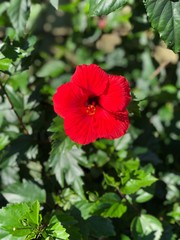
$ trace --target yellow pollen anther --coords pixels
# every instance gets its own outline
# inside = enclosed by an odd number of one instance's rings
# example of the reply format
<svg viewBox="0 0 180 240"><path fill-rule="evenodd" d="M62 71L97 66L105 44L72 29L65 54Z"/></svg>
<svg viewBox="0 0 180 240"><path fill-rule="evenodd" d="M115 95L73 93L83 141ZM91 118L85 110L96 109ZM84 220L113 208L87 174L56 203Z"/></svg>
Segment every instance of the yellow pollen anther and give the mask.
<svg viewBox="0 0 180 240"><path fill-rule="evenodd" d="M89 115L94 115L96 111L96 107L95 107L93 103L93 105L91 104L92 105L89 104L86 109L86 113Z"/></svg>

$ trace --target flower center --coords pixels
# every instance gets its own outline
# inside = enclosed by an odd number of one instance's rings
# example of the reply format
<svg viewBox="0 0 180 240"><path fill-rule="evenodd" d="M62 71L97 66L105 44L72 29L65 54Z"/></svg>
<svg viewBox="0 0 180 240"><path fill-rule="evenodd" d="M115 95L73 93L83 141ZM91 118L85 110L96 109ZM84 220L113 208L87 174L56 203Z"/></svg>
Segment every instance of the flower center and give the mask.
<svg viewBox="0 0 180 240"><path fill-rule="evenodd" d="M89 104L86 108L86 113L89 115L94 115L96 111L96 107L92 104Z"/></svg>
<svg viewBox="0 0 180 240"><path fill-rule="evenodd" d="M96 112L96 107L98 103L98 97L89 97L88 102L87 100L86 113L89 115L94 115Z"/></svg>

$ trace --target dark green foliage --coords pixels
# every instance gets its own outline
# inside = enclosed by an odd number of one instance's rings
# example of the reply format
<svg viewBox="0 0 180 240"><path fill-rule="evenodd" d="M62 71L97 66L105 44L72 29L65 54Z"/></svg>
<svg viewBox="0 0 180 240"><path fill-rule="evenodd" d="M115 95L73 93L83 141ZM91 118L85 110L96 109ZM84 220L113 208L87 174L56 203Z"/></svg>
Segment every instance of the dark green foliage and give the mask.
<svg viewBox="0 0 180 240"><path fill-rule="evenodd" d="M180 37L179 39L180 33L180 1L162 0L164 1L152 0L144 0L145 5L149 19L151 22L153 27L159 32L162 39L167 43L168 47L173 49L177 53L180 49Z"/></svg>

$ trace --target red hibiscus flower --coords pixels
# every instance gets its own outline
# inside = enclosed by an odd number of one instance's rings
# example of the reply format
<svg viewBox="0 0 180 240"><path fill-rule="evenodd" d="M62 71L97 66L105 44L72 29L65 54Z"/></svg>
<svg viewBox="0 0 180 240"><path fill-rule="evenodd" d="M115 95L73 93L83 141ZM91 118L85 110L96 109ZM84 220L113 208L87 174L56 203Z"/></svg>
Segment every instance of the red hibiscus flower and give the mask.
<svg viewBox="0 0 180 240"><path fill-rule="evenodd" d="M75 142L82 144L88 144L99 138L115 139L123 136L126 132L129 125L128 112L126 108L131 98L129 85L126 79L122 76L118 76L110 75L105 72L98 66L94 64L88 65L83 64L77 67L75 72L71 79L71 81L60 86L57 90L53 97L54 107L55 112L64 119L64 128L67 135Z"/></svg>

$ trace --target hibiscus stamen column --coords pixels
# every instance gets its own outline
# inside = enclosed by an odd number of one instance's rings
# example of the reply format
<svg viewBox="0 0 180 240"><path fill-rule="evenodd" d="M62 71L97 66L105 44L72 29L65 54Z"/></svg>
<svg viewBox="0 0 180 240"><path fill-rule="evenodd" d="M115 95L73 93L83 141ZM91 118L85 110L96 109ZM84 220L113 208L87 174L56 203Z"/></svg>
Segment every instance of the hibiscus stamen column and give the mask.
<svg viewBox="0 0 180 240"><path fill-rule="evenodd" d="M88 106L86 108L86 113L89 115L94 115L96 113L96 109L95 102L91 103L93 104L88 104Z"/></svg>

